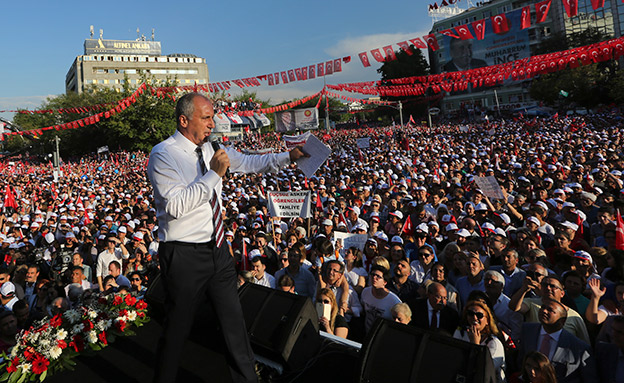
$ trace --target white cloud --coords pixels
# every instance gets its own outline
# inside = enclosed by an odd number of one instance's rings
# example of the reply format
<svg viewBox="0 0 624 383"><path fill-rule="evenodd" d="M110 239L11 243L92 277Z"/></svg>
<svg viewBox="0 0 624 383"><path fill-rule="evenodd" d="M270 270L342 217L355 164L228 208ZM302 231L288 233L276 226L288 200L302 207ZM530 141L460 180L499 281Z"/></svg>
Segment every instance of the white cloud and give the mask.
<svg viewBox="0 0 624 383"><path fill-rule="evenodd" d="M396 44L397 42L408 41L417 37L421 37L428 34L428 31L423 30L410 33L380 34L360 36L358 37L349 37L337 42L334 46L328 48L326 51L330 56L339 57L350 55L354 58L359 60L357 55L361 52L367 51L389 45L393 45L394 50L398 50L399 48Z"/></svg>
<svg viewBox="0 0 624 383"><path fill-rule="evenodd" d="M29 96L7 97L0 97L0 111L23 109L27 109L32 110L40 107L45 100L49 97L53 97L56 95L43 95L41 96ZM4 112L0 113L0 117L10 120L13 118L14 113L10 112Z"/></svg>

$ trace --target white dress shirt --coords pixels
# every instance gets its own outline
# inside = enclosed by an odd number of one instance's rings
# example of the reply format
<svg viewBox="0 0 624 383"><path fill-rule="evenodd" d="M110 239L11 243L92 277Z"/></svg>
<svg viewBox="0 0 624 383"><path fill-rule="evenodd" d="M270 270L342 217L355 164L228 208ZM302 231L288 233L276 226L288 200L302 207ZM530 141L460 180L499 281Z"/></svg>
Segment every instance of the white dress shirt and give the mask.
<svg viewBox="0 0 624 383"><path fill-rule="evenodd" d="M265 272L262 277L262 278L258 279L257 277L254 277L253 281L255 285L256 284L267 287L272 288L276 288L276 285L275 278L271 275Z"/></svg>
<svg viewBox="0 0 624 383"><path fill-rule="evenodd" d="M179 241L191 243L205 243L213 239L213 212L209 201L215 191L220 198L222 187L221 179L217 173L210 169L202 176L196 151L197 146L177 130L171 137L155 146L151 152L147 171L149 179L152 183L159 225L158 236L161 241ZM276 172L291 161L288 153L257 155L245 155L229 147L226 151L230 161L230 171L235 172ZM206 166L208 167L214 151L210 143L201 146Z"/></svg>

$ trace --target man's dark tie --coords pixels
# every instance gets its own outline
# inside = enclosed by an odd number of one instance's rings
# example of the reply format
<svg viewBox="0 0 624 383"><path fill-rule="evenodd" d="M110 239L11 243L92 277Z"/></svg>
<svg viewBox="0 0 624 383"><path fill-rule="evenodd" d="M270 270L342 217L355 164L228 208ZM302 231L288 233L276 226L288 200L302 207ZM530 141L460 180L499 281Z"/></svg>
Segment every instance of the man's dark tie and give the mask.
<svg viewBox="0 0 624 383"><path fill-rule="evenodd" d="M436 329L438 328L438 324L437 315L438 311L436 310L432 310L432 315L430 327L432 329Z"/></svg>
<svg viewBox="0 0 624 383"><path fill-rule="evenodd" d="M211 199L210 200L210 204L213 211L213 222L216 246L219 247L221 246L224 240L224 232L223 221L219 201L215 190ZM203 176L207 172L207 168L203 158L201 147L197 147L195 151L196 151L199 161L200 169Z"/></svg>

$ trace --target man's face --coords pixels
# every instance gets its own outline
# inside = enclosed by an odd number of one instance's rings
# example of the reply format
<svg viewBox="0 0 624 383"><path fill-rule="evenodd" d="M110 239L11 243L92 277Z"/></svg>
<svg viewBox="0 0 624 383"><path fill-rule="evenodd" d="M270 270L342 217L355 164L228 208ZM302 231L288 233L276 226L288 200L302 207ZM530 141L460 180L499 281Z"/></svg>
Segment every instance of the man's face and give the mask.
<svg viewBox="0 0 624 383"><path fill-rule="evenodd" d="M71 277L72 283L81 283L83 278L83 274L82 271L78 270L73 270L72 273Z"/></svg>
<svg viewBox="0 0 624 383"><path fill-rule="evenodd" d="M252 263L253 270L256 274L256 276L261 278L264 274L266 267L261 261L257 261Z"/></svg>
<svg viewBox="0 0 624 383"><path fill-rule="evenodd" d="M570 276L564 281L565 289L570 296L574 297L578 296L583 292L584 288L584 286L581 279L577 277L573 276Z"/></svg>
<svg viewBox="0 0 624 383"><path fill-rule="evenodd" d="M441 310L446 306L447 302L447 292L444 287L440 287L433 293L427 293L427 297L431 306L437 310Z"/></svg>
<svg viewBox="0 0 624 383"><path fill-rule="evenodd" d="M79 253L75 253L73 256L72 261L74 266L80 266L82 263L82 258L80 254Z"/></svg>
<svg viewBox="0 0 624 383"><path fill-rule="evenodd" d="M411 271L409 263L405 260L400 260L397 264L395 268L395 275L398 277L403 277L411 275Z"/></svg>
<svg viewBox="0 0 624 383"><path fill-rule="evenodd" d="M433 251L429 249L420 249L418 255L420 263L424 265L428 265L432 263L434 259Z"/></svg>
<svg viewBox="0 0 624 383"><path fill-rule="evenodd" d="M331 263L327 269L327 273L328 283L332 285L336 284L343 274L343 273L340 272L340 268L339 264Z"/></svg>
<svg viewBox="0 0 624 383"><path fill-rule="evenodd" d="M468 260L468 266L469 274L473 277L477 276L482 270L482 263L478 259L474 257L470 257Z"/></svg>
<svg viewBox="0 0 624 383"><path fill-rule="evenodd" d="M120 275L120 269L115 266L111 264L110 266L109 264L109 271L110 275L111 275L116 278L117 277Z"/></svg>
<svg viewBox="0 0 624 383"><path fill-rule="evenodd" d="M30 283L32 282L35 283L39 274L39 273L36 268L28 268L25 280Z"/></svg>
<svg viewBox="0 0 624 383"><path fill-rule="evenodd" d="M502 255L502 260L503 268L507 271L513 270L517 267L518 259L511 253L507 252Z"/></svg>
<svg viewBox="0 0 624 383"><path fill-rule="evenodd" d="M554 325L563 315L563 308L559 304L552 302L545 302L541 307L539 311L539 321L544 325Z"/></svg>
<svg viewBox="0 0 624 383"><path fill-rule="evenodd" d="M214 116L214 110L211 102L204 97L197 96L193 99L194 111L191 116L180 116L178 123L184 136L188 138L193 143L199 146L208 141L208 139L215 125L213 118Z"/></svg>
<svg viewBox="0 0 624 383"><path fill-rule="evenodd" d="M551 278L544 278L541 282L542 297L545 298L560 302L565 293L561 285L558 280Z"/></svg>
<svg viewBox="0 0 624 383"><path fill-rule="evenodd" d="M10 280L9 275L10 274L4 273L0 273L0 286L4 283Z"/></svg>
<svg viewBox="0 0 624 383"><path fill-rule="evenodd" d="M486 275L484 278L484 282L485 290L489 297L497 297L502 293L503 289L503 284L500 282L495 278L490 275Z"/></svg>

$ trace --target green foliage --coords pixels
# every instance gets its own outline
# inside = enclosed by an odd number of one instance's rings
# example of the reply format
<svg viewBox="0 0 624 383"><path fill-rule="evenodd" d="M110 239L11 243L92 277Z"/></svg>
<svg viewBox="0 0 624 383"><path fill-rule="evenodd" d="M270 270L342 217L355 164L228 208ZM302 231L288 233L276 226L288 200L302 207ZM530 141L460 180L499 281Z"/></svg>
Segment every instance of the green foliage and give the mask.
<svg viewBox="0 0 624 383"><path fill-rule="evenodd" d="M41 154L52 152L54 148L54 136L61 138L60 147L63 156L78 155L95 152L99 146L108 145L111 150L123 149L149 151L153 146L173 133L175 129L175 120L174 115L175 101L168 97L160 98L153 96L148 89L131 105L123 111L107 119L103 118L98 123L80 128L57 131L55 130L46 131L34 142ZM131 95L134 90L127 85L119 92L113 89L93 86L80 94L70 93L48 98L40 108L41 110L74 108L105 104L111 105L98 111L103 111L114 107L116 102ZM13 122L25 130L39 129L50 126L58 125L87 117L97 112L93 111L86 114L62 113L25 114L17 113ZM31 136L24 136L22 142L21 137L12 137L7 144L6 149L11 151L16 150L23 146L33 144ZM144 77L143 82L152 80ZM172 86L168 83L163 86Z"/></svg>

